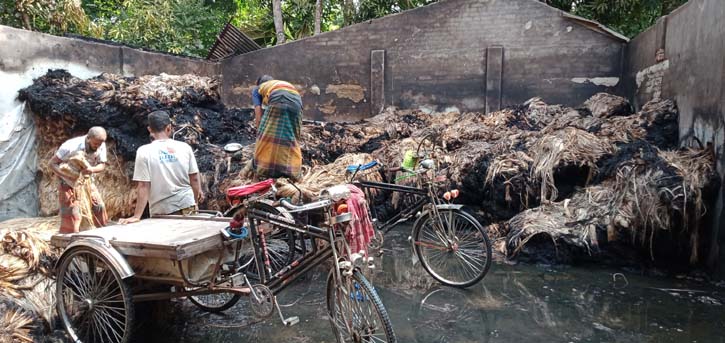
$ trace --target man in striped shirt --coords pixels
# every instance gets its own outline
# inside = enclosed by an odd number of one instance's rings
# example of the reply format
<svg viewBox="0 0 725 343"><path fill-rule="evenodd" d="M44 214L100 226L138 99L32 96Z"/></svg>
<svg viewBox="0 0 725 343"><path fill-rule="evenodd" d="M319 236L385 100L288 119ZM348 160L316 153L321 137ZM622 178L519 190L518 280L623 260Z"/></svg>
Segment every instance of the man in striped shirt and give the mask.
<svg viewBox="0 0 725 343"><path fill-rule="evenodd" d="M258 178L270 178L285 177L295 180L301 176L302 153L299 141L301 133L302 115L302 101L299 93L293 85L285 81L275 80L270 76L264 75L257 80L257 86L251 91L255 114L255 125L257 129L257 137L253 162L254 170Z"/></svg>

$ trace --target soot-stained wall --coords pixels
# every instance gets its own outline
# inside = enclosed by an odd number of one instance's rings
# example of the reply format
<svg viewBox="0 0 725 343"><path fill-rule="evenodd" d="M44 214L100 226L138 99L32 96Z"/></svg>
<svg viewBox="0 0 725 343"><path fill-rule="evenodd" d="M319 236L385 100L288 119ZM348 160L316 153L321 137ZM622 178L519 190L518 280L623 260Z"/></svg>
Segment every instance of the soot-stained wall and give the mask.
<svg viewBox="0 0 725 343"><path fill-rule="evenodd" d="M627 48L625 73L622 85L624 92L630 96L637 107L654 98L667 98L676 100L679 111L680 144L684 146L695 144L711 145L716 156L719 175L725 176L725 59L725 7L722 0L692 0L669 15L659 19L655 25L632 40ZM721 242L725 242L725 206L725 182L718 193L716 203L707 209L712 217L712 234L709 238L710 245L708 261L711 266L719 265L725 268L725 254L719 254Z"/></svg>
<svg viewBox="0 0 725 343"><path fill-rule="evenodd" d="M0 42L3 46L0 50L0 71L7 73L25 73L37 68L54 65L61 67L70 65L99 72L106 72L132 76L136 76L165 73L170 74L195 74L203 76L215 76L219 74L219 65L202 60L175 56L138 50L123 46L79 39L55 36L36 32L18 29L0 25Z"/></svg>
<svg viewBox="0 0 725 343"><path fill-rule="evenodd" d="M222 62L224 103L239 106L249 106L251 102L249 93L259 75L267 74L296 84L303 94L306 117L310 119L351 120L372 116L387 106L441 110L454 107L462 111L492 111L539 95L547 102L576 106L598 91L615 91L621 77L625 40L592 23L580 20L535 0L444 0L431 5L289 43L240 55Z"/></svg>

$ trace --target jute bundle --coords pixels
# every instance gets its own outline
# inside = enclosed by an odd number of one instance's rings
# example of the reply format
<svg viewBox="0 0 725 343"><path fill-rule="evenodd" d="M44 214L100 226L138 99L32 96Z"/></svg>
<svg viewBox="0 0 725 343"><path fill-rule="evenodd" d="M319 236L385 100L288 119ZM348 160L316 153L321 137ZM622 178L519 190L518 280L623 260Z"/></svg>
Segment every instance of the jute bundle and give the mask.
<svg viewBox="0 0 725 343"><path fill-rule="evenodd" d="M679 226L685 232L690 233L690 262L695 263L699 256L699 232L700 222L706 212L702 191L707 185L713 182L714 172L714 155L710 149L701 150L691 149L664 152L653 147L648 150L641 149L635 158L622 162L617 170L615 188L617 196L613 207L618 209L617 223L630 229L634 240L647 244L652 255L655 234L657 230L672 230Z"/></svg>
<svg viewBox="0 0 725 343"><path fill-rule="evenodd" d="M645 139L647 133L644 127L646 124L646 119L639 116L628 116L624 117L620 116L603 121L599 126L599 130L596 132L596 136L608 139L611 143L628 143L637 140Z"/></svg>
<svg viewBox="0 0 725 343"><path fill-rule="evenodd" d="M543 204L539 207L522 212L511 219L506 223L508 230L507 242L510 254L515 255L522 251L525 245L536 237L546 237L556 248L562 241L569 246L580 247L586 254L591 254L593 250L598 250L600 242L597 237L597 229L606 228L612 219L611 215L613 211L614 191L610 184L588 187L575 193L572 197L560 202L552 202ZM616 237L612 236L611 241L616 240Z"/></svg>
<svg viewBox="0 0 725 343"><path fill-rule="evenodd" d="M520 197L523 207L528 207L529 191L521 192L521 188L525 189L529 189L529 185L527 181L528 171L534 160L524 152L520 151L519 151L497 157L491 164L487 171L485 183L490 186L495 182L503 182L505 189L505 200L510 203L513 199L512 192L517 191L525 196Z"/></svg>
<svg viewBox="0 0 725 343"><path fill-rule="evenodd" d="M34 233L27 231L8 231L3 235L2 246L2 250L4 254L15 256L24 260L27 264L27 268L32 271L39 270L46 273L50 272L48 266L41 265L43 257L51 254L52 250L47 242Z"/></svg>
<svg viewBox="0 0 725 343"><path fill-rule="evenodd" d="M628 100L622 97L621 97L606 93L597 93L590 98L583 104L595 117L606 118L617 116L622 116L631 114L631 107Z"/></svg>
<svg viewBox="0 0 725 343"><path fill-rule="evenodd" d="M46 235L48 228L33 224L47 222L47 218L26 218L28 219L11 221L10 224L15 223L19 228L22 222L32 228L20 230L7 229L10 225L4 225L8 222L0 223L0 227L6 228L1 232L2 238L0 246L0 307L5 306L7 313L23 313L27 315L26 322L20 323L20 317L0 318L3 328L13 328L0 334L1 339L3 334L12 336L9 332L22 328L52 327L55 301L54 296L55 283L52 279L53 269L60 251L49 246ZM45 323L36 323L34 318L42 319ZM11 299L10 303L2 299ZM58 226L54 225L55 232Z"/></svg>
<svg viewBox="0 0 725 343"><path fill-rule="evenodd" d="M0 232L11 231L27 231L32 232L37 235L42 239L47 241L50 240L51 235L57 233L60 223L60 216L53 216L51 217L18 218L16 218L0 222Z"/></svg>
<svg viewBox="0 0 725 343"><path fill-rule="evenodd" d="M597 170L596 164L602 156L613 152L614 147L607 141L601 139L590 133L574 128L567 128L554 134L541 137L533 147L531 152L534 157L532 175L541 182L541 200L547 199L553 202L558 196L558 191L554 182L555 169L567 165L585 166L589 168L590 176L596 174Z"/></svg>
<svg viewBox="0 0 725 343"><path fill-rule="evenodd" d="M411 151L415 152L417 150L418 142L412 138L406 138L402 140L393 140L385 142L381 148L375 151L375 155L380 162L388 168L397 167L403 162L404 155L407 151Z"/></svg>
<svg viewBox="0 0 725 343"><path fill-rule="evenodd" d="M133 169L134 161L124 161L121 157L116 154L115 142L107 142L108 162L104 171L93 176L95 184L103 200L109 218L114 219L131 216L134 212L137 195L136 185L130 180L133 173Z"/></svg>
<svg viewBox="0 0 725 343"><path fill-rule="evenodd" d="M333 163L310 169L302 178L300 182L295 184L302 192L303 202L307 202L316 200L322 190L336 185L349 183L351 175L346 170L349 165L365 164L374 160L372 156L368 154L361 153L359 154L346 154L341 156ZM290 197L297 202L299 197L299 191L287 180L281 179L277 182L278 191L277 195L281 197ZM363 178L372 181L381 181L379 174L371 170L358 173L356 179Z"/></svg>
<svg viewBox="0 0 725 343"><path fill-rule="evenodd" d="M105 73L95 78L84 80L76 80L75 86L79 88L78 93L94 98L103 104L116 103L126 107L141 107L148 98L154 98L164 103L176 103L188 98L213 98L217 96L218 81L212 78L189 74L183 75L170 75L166 74L141 76L137 78L128 78L115 74Z"/></svg>
<svg viewBox="0 0 725 343"><path fill-rule="evenodd" d="M2 233L2 244L0 247L0 289L13 290L15 296L21 296L16 292L20 286L19 281L31 274L37 272L46 275L52 273L53 262L57 253L49 246L47 242L34 233L29 231L15 231L7 230Z"/></svg>
<svg viewBox="0 0 725 343"><path fill-rule="evenodd" d="M33 319L22 310L15 308L5 309L4 313L0 316L0 342L13 343L30 343L34 342L31 332L34 328Z"/></svg>
<svg viewBox="0 0 725 343"><path fill-rule="evenodd" d="M530 167L534 160L522 151L516 151L505 155L497 157L491 164L487 171L486 178L486 183L490 185L497 176L502 176L505 181L503 182L508 182L513 177L527 171Z"/></svg>
<svg viewBox="0 0 725 343"><path fill-rule="evenodd" d="M27 262L21 258L10 254L0 254L0 292L6 293L13 297L23 297L18 288L20 287L18 283L22 280L27 277L30 271Z"/></svg>
<svg viewBox="0 0 725 343"><path fill-rule="evenodd" d="M702 192L715 178L713 153L709 150L691 149L663 152L647 144L633 146L635 155L629 155L628 151L619 152L626 157L617 165L615 178L577 192L571 197L560 202L544 204L537 208L523 212L509 220L506 225L509 230L507 241L512 253L517 253L535 236L544 234L556 243L563 239L570 246L579 247L590 253L592 247L599 247L596 230L606 230L607 242L619 241L620 232L629 233L632 242L646 246L654 260L654 242L658 233L678 229L689 234L690 263L696 263L699 258L699 237L700 221L706 213Z"/></svg>
<svg viewBox="0 0 725 343"><path fill-rule="evenodd" d="M67 163L62 163L59 167L61 173L60 177L64 179L67 183L73 186L74 192L74 196L76 200L81 219L80 229L85 230L95 228L93 217L93 212L92 193L93 181L90 176L83 175L80 173L91 165L86 161L84 152L79 152L69 157Z"/></svg>

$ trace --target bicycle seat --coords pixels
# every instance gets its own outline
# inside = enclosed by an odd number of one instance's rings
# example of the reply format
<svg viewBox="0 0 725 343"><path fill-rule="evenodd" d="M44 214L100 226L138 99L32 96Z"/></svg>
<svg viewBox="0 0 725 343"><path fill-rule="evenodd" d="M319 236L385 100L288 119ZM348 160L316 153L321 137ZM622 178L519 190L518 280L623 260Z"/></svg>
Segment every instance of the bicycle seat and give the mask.
<svg viewBox="0 0 725 343"><path fill-rule="evenodd" d="M378 161L374 160L366 164L361 165L359 164L350 165L346 168L347 172L349 172L353 173L357 171L364 171L368 169L372 168L378 165Z"/></svg>
<svg viewBox="0 0 725 343"><path fill-rule="evenodd" d="M240 186L228 188L226 193L228 198L237 197L244 197L252 194L264 192L268 191L274 183L274 179L267 179L267 180L247 185Z"/></svg>

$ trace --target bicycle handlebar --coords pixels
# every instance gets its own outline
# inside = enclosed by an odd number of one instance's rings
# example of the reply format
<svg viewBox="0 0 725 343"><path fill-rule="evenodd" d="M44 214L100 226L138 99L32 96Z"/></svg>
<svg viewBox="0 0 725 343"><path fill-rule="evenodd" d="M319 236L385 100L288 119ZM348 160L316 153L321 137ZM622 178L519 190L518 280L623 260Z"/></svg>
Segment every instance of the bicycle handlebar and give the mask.
<svg viewBox="0 0 725 343"><path fill-rule="evenodd" d="M285 199L280 200L280 204L285 208L291 212L302 212L322 208L332 205L332 201L327 199L301 205L295 205L291 203Z"/></svg>
<svg viewBox="0 0 725 343"><path fill-rule="evenodd" d="M362 165L358 164L354 165L349 165L346 169L347 171L352 173L362 171L364 171L373 167L379 164L378 160L374 160L370 162Z"/></svg>

